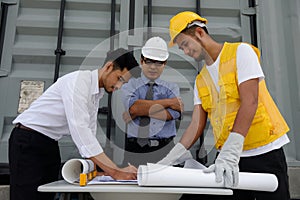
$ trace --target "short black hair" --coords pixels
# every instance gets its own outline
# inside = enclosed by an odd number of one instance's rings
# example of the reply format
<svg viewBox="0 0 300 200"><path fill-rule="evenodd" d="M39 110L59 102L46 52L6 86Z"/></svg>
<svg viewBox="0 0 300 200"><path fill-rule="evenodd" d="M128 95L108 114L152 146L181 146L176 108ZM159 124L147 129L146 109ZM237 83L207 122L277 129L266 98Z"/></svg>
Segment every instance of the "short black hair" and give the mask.
<svg viewBox="0 0 300 200"><path fill-rule="evenodd" d="M107 52L106 59L105 57L104 66L108 61L112 61L114 64L114 70L119 69L122 71L126 68L130 72L132 76L137 77L140 75L140 68L138 63L134 57L132 52L127 50L123 48L118 48L118 49Z"/></svg>

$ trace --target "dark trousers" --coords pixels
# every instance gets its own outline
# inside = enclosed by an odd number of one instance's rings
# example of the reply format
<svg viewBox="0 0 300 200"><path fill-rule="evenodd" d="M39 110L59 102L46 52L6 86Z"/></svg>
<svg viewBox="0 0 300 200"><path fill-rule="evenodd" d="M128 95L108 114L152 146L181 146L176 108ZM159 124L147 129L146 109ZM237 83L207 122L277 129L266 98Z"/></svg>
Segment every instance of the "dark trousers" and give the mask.
<svg viewBox="0 0 300 200"><path fill-rule="evenodd" d="M127 138L125 144L125 151L124 155L123 166L125 166L129 163L135 166L144 165L148 163L155 163L157 162L166 156L175 145L174 142L173 137L171 138L166 139L162 139L155 141L150 142L152 141L149 140L148 144L142 147L140 146L135 138ZM155 146L151 146L152 142L154 144L156 143L159 145Z"/></svg>
<svg viewBox="0 0 300 200"><path fill-rule="evenodd" d="M42 134L35 131L26 130L19 128L14 128L9 139L9 156L10 178L10 200L54 200L55 193L38 192L37 190L38 186L58 180L59 171L61 162L58 142Z"/></svg>
<svg viewBox="0 0 300 200"><path fill-rule="evenodd" d="M198 199L205 200L290 200L289 188L289 184L288 180L286 159L282 148L280 148L264 154L256 156L250 157L241 157L239 164L240 170L242 172L267 173L271 173L277 176L278 182L278 189L274 192L248 191L250 190L233 190L234 193L233 196L223 196L201 195L194 195L184 194L179 200L194 200Z"/></svg>

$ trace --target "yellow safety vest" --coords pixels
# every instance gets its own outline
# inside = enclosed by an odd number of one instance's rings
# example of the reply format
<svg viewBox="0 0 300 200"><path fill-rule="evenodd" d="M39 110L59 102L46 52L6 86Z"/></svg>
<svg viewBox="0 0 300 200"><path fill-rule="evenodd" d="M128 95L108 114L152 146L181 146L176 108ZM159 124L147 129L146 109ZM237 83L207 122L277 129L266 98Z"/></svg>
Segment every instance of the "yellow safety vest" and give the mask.
<svg viewBox="0 0 300 200"><path fill-rule="evenodd" d="M219 72L219 79L218 84L220 88L219 94L205 65L196 79L196 84L203 108L207 113L213 128L214 138L216 142L216 148L220 150L232 129L237 112L240 106L240 101L238 87L236 56L237 48L241 43L225 43L220 57ZM289 128L274 102L268 91L264 79L259 84L259 88L258 107L250 128L244 142L243 150L248 150L266 145L282 136L289 131ZM259 50L253 46L252 47L260 60L260 55Z"/></svg>

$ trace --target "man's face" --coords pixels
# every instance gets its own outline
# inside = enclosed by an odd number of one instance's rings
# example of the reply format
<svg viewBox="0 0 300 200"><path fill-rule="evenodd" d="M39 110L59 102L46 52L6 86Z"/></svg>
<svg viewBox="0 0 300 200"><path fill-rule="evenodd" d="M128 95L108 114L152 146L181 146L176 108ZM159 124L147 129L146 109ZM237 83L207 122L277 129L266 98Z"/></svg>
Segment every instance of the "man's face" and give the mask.
<svg viewBox="0 0 300 200"><path fill-rule="evenodd" d="M131 77L131 75L127 69L126 68L122 71L119 69L113 70L108 73L103 79L104 88L107 93L111 93L121 88L123 84L128 82L128 81Z"/></svg>
<svg viewBox="0 0 300 200"><path fill-rule="evenodd" d="M179 49L183 50L184 53L189 56L193 58L197 61L200 61L204 59L204 50L201 45L199 40L194 36L195 37L186 34L180 33L176 38L175 44L176 43L178 45Z"/></svg>
<svg viewBox="0 0 300 200"><path fill-rule="evenodd" d="M151 80L155 80L155 79L159 78L163 71L165 67L166 62L161 61L157 61L143 57L145 58L141 60L142 69L144 76Z"/></svg>

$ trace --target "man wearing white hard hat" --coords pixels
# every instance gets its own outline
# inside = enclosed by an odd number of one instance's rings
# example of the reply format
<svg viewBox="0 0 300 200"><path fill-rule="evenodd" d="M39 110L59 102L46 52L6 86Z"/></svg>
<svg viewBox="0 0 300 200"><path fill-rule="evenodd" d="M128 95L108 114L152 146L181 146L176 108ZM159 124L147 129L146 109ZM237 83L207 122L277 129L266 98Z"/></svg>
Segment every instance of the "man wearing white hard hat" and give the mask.
<svg viewBox="0 0 300 200"><path fill-rule="evenodd" d="M123 92L123 101L127 110L123 115L124 121L128 124L127 129L127 136L125 144L125 150L126 150L123 163L127 164L128 162L135 165L145 164L148 162L156 162L161 159L174 147L174 143L173 139L176 134L176 127L175 120L180 118L183 108L183 104L179 96L179 87L174 83L167 82L161 79L160 77L164 70L169 56L167 45L165 41L159 37L151 37L142 48L140 63L141 61L142 73L140 78L132 79L126 84L122 90Z"/></svg>

